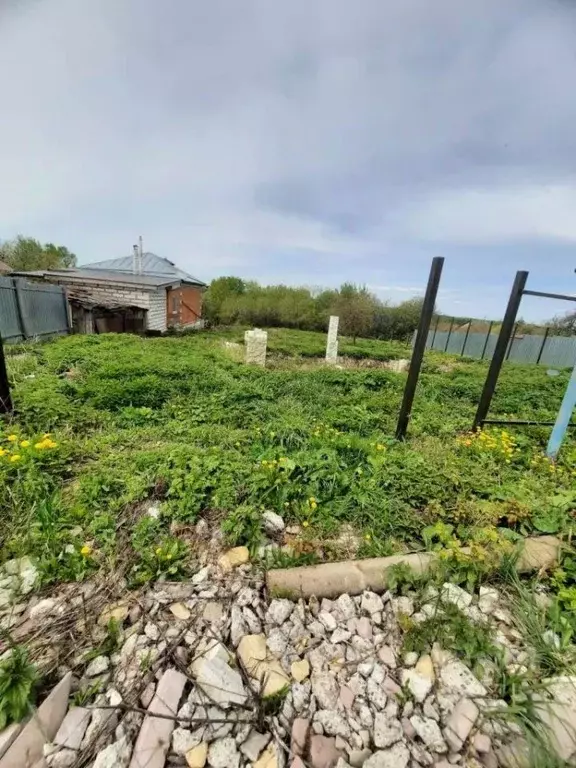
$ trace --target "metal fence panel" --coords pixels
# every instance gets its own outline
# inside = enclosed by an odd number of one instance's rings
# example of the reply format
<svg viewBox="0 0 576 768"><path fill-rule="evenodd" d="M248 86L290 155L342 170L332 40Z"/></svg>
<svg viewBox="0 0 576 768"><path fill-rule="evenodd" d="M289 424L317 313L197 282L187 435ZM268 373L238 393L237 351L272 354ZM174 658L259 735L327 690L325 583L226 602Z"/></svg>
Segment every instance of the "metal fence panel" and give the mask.
<svg viewBox="0 0 576 768"><path fill-rule="evenodd" d="M14 286L12 279L7 277L0 277L0 334L5 341L19 341L24 338L20 324L19 315Z"/></svg>
<svg viewBox="0 0 576 768"><path fill-rule="evenodd" d="M517 335L511 342L506 359L522 363L536 363L541 350L542 352L539 364L551 367L573 367L576 362L576 337L548 336L543 347L544 335ZM428 337L427 348L473 358L490 360L494 353L498 336L492 333L488 338L485 333L469 332L467 340L465 332L431 331ZM466 341L466 349L462 348Z"/></svg>
<svg viewBox="0 0 576 768"><path fill-rule="evenodd" d="M15 279L8 277L0 277L0 333L5 341L15 342L30 338L51 336L69 332L69 326L67 301L64 289L60 286L30 283L22 279Z"/></svg>

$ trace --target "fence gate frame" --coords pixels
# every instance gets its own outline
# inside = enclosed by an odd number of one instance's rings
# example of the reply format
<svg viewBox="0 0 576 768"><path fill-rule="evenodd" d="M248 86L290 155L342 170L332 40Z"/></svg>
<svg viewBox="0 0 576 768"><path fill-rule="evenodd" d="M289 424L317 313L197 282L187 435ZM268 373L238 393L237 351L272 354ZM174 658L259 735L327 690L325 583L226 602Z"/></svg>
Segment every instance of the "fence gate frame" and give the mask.
<svg viewBox="0 0 576 768"><path fill-rule="evenodd" d="M548 422L524 420L492 419L488 418L488 414L503 363L506 358L511 342L522 297L526 295L576 302L576 296L525 289L529 271L519 270L516 274L492 358L477 408L472 427L474 432L486 424L520 426L553 426L554 430L548 445L547 454L552 458L556 456L567 427L575 427L576 423L569 423L571 413L574 403L572 399L576 392L576 373L573 373L557 418L555 422ZM566 412L568 408L568 419L566 419ZM572 401L572 407L568 406ZM544 338L545 343L547 333ZM542 353L543 345L539 357Z"/></svg>

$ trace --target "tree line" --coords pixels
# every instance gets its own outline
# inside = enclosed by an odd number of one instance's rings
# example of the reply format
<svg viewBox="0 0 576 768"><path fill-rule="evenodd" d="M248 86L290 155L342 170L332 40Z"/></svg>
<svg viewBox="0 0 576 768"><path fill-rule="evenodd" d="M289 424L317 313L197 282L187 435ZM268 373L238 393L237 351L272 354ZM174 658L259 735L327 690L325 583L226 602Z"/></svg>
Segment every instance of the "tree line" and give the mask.
<svg viewBox="0 0 576 768"><path fill-rule="evenodd" d="M76 265L76 255L68 250L65 246L59 246L52 243L42 244L36 239L19 235L14 239L0 243L0 260L16 271L24 271L57 269L73 267Z"/></svg>
<svg viewBox="0 0 576 768"><path fill-rule="evenodd" d="M285 327L306 330L326 330L330 314L340 317L339 331L355 340L358 336L402 340L409 339L417 326L422 306L422 298L415 297L396 305L392 305L379 299L365 287L349 283L343 284L340 288L315 291L305 287L292 287L283 285L261 286L257 282L245 281L237 277L221 277L212 281L204 297L203 317L212 325L227 325L238 324L265 327Z"/></svg>

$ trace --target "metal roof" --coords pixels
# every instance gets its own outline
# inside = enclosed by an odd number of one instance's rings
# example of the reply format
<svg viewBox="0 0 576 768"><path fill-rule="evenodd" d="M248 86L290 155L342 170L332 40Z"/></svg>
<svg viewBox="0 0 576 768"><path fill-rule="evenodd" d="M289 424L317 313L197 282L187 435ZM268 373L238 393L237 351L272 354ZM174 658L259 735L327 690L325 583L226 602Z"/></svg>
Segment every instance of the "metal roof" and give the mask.
<svg viewBox="0 0 576 768"><path fill-rule="evenodd" d="M165 276L153 276L100 269L100 270L93 269L73 268L74 269L50 270L41 270L12 273L24 277L35 277L56 280L60 279L68 281L91 282L109 282L127 285L135 285L145 288L153 289L165 286L176 285L183 280L175 277L170 278Z"/></svg>
<svg viewBox="0 0 576 768"><path fill-rule="evenodd" d="M151 252L143 252L141 262L141 271L138 276L133 274L134 260L133 255L82 265L78 269L85 270L113 273L131 274L135 277L143 276L150 277L165 278L165 282L183 281L201 286L206 284L177 267L172 262Z"/></svg>

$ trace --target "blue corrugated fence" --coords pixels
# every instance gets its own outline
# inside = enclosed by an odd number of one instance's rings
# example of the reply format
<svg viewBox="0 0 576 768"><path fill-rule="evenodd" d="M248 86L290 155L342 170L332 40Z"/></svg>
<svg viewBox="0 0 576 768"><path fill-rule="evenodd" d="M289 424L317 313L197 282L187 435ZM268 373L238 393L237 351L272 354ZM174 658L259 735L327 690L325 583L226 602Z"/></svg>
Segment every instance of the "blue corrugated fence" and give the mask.
<svg viewBox="0 0 576 768"><path fill-rule="evenodd" d="M70 332L67 301L65 291L61 286L32 283L18 278L0 277L0 334L5 342L16 342L34 338L44 338Z"/></svg>

